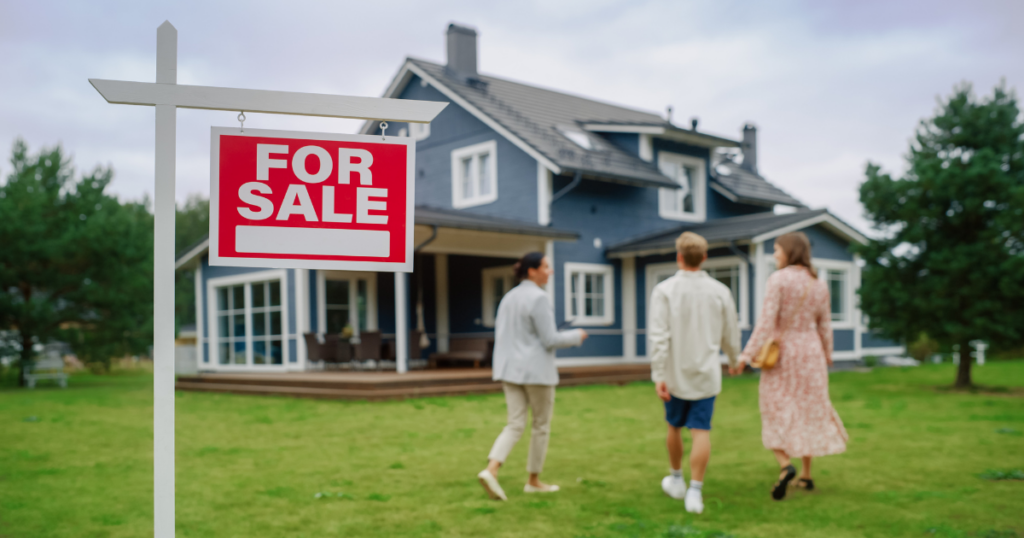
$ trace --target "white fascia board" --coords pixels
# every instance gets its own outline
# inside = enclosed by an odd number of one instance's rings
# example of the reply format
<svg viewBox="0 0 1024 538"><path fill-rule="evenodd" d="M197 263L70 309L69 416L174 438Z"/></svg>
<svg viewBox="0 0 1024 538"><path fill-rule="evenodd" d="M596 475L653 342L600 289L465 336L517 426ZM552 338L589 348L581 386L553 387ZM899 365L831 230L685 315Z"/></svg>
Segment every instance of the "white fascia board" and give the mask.
<svg viewBox="0 0 1024 538"><path fill-rule="evenodd" d="M185 267L190 266L192 262L208 251L209 247L209 239L207 239L188 252L176 261L175 266L175 270Z"/></svg>
<svg viewBox="0 0 1024 538"><path fill-rule="evenodd" d="M397 97L405 88L413 75L408 68L409 64L407 60L398 73L392 80L388 87L384 92L383 97L397 99ZM379 124L376 120L367 120L360 129L360 133L365 135L372 134Z"/></svg>
<svg viewBox="0 0 1024 538"><path fill-rule="evenodd" d="M739 198L734 194L729 191L724 187L716 182L717 181L712 180L710 184L712 189L718 192L729 200L735 203L739 203Z"/></svg>
<svg viewBox="0 0 1024 538"><path fill-rule="evenodd" d="M850 240L864 244L868 244L868 239L864 236L852 228L837 219L829 213L826 213L795 223L791 225L776 229L753 238L751 242L758 243L771 239L787 233L800 230L820 223L824 224L832 230Z"/></svg>
<svg viewBox="0 0 1024 538"><path fill-rule="evenodd" d="M94 88L110 103L149 106L170 105L182 108L234 111L405 122L430 123L448 104L442 102L290 92L169 84L89 79Z"/></svg>
<svg viewBox="0 0 1024 538"><path fill-rule="evenodd" d="M446 86L442 84L411 62L407 62L406 67L415 74L433 86L444 95L518 147L536 160L557 175L561 173L561 168L534 148L515 135L488 115L484 113Z"/></svg>

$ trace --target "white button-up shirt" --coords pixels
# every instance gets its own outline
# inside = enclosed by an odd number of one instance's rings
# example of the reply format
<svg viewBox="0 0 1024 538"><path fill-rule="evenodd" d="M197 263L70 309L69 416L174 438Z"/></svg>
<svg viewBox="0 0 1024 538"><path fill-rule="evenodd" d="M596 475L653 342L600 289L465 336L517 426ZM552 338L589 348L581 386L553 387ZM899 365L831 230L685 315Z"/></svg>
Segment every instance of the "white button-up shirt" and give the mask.
<svg viewBox="0 0 1024 538"><path fill-rule="evenodd" d="M493 353L493 379L521 385L557 385L560 381L555 364L555 349L581 345L583 335L579 329L558 332L554 319L553 308L546 292L532 281L524 279L520 284L508 292L501 300L495 320L495 343Z"/></svg>
<svg viewBox="0 0 1024 538"><path fill-rule="evenodd" d="M677 398L694 401L717 395L721 390L721 373L720 352L727 354L730 365L736 366L740 347L740 339L735 302L729 288L703 271L680 271L672 277L657 285L652 292L648 317L649 354L651 358L652 378L653 382L665 382L670 393Z"/></svg>

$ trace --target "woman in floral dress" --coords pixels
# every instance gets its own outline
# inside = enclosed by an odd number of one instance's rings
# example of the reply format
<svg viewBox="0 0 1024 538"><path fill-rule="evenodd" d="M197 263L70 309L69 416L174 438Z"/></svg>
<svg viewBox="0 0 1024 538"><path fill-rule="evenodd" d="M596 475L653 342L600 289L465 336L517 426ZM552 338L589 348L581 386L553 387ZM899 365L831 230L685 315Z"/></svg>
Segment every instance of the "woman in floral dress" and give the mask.
<svg viewBox="0 0 1024 538"><path fill-rule="evenodd" d="M773 487L772 497L777 500L784 499L788 484L797 474L790 458L802 458L801 476L796 485L811 491L814 487L811 472L811 458L845 452L848 435L829 398L828 367L832 365L833 336L831 326L830 294L826 284L816 279L816 271L811 264L811 245L805 234L798 232L781 235L775 240L774 257L779 269L769 277L761 315L740 359L738 371L752 361L769 338L775 338L779 345L779 360L775 367L761 372L759 401L762 420L762 438L764 446L773 452L781 468L779 479Z"/></svg>

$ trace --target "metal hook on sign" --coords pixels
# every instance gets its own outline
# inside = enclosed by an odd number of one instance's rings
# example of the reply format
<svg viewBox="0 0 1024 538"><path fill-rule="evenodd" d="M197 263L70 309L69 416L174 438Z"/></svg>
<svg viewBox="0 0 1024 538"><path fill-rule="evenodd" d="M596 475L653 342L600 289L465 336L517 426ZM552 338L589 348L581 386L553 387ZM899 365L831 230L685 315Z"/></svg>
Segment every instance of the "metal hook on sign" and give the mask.
<svg viewBox="0 0 1024 538"><path fill-rule="evenodd" d="M385 132L388 127L388 123L385 121L380 122L380 127L382 131L382 140L386 140L385 137Z"/></svg>
<svg viewBox="0 0 1024 538"><path fill-rule="evenodd" d="M244 133L244 122L246 119L246 115L245 117L244 111L241 111L237 117L237 119L240 123L240 131Z"/></svg>

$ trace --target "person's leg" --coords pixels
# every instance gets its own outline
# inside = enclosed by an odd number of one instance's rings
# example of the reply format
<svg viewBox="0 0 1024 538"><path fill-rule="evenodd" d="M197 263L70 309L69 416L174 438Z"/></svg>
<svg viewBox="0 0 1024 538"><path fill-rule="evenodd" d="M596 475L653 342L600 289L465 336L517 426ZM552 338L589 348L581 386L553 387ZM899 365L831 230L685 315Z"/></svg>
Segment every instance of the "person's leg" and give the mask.
<svg viewBox="0 0 1024 538"><path fill-rule="evenodd" d="M811 474L812 458L811 456L803 456L802 459L802 467L801 471L800 478L808 480L812 478Z"/></svg>
<svg viewBox="0 0 1024 538"><path fill-rule="evenodd" d="M773 453L780 467L784 468L791 465L791 460L785 451L776 449L773 452Z"/></svg>
<svg viewBox="0 0 1024 538"><path fill-rule="evenodd" d="M529 404L532 412L532 423L531 438L527 468L529 474L528 483L535 487L546 487L539 480L539 475L543 469L550 436L550 424L553 414L555 395L555 386L531 385L526 387Z"/></svg>
<svg viewBox="0 0 1024 538"><path fill-rule="evenodd" d="M690 458L691 476L691 481L703 482L706 469L709 462L711 447L709 430L695 429L691 429L692 445Z"/></svg>
<svg viewBox="0 0 1024 538"><path fill-rule="evenodd" d="M495 441L488 457L489 461L487 469L496 478L499 469L525 430L528 406L527 394L524 386L508 383L502 383L506 398L507 410L507 424Z"/></svg>
<svg viewBox="0 0 1024 538"><path fill-rule="evenodd" d="M796 469L792 466L790 456L783 450L774 449L773 453L781 468L780 471L779 479L773 487L771 495L774 500L781 500L785 497L787 488L789 483L796 475Z"/></svg>
<svg viewBox="0 0 1024 538"><path fill-rule="evenodd" d="M673 426L672 424L667 424L667 432L666 445L670 462L670 467L673 472L677 471L681 471L682 460L684 455L684 445L682 439L681 432L682 428Z"/></svg>

